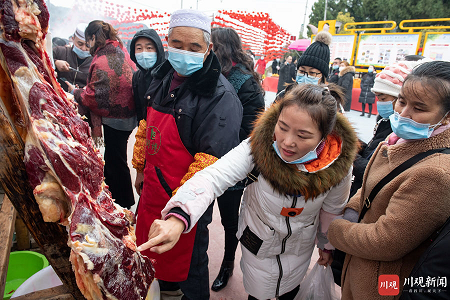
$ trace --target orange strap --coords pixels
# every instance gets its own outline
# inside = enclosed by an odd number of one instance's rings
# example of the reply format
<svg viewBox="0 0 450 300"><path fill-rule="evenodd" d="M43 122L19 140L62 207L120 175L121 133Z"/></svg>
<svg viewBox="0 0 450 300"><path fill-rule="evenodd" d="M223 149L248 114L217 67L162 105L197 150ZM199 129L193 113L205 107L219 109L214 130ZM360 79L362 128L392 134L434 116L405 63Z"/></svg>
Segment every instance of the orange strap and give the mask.
<svg viewBox="0 0 450 300"><path fill-rule="evenodd" d="M287 217L294 217L298 215L302 212L304 208L287 208L283 207L281 211L280 215Z"/></svg>

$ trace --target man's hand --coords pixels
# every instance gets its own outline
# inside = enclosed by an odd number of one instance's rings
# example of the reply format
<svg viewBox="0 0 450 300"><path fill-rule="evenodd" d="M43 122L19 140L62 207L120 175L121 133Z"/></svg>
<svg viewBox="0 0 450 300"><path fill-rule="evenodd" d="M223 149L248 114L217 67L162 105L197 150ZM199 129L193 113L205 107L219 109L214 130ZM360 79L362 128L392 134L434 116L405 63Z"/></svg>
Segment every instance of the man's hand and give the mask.
<svg viewBox="0 0 450 300"><path fill-rule="evenodd" d="M173 248L178 241L182 233L185 229L185 225L183 221L173 216L172 215L169 219L165 220L155 220L151 226L149 232L149 240L145 243L141 245L136 249L139 251L143 251L150 248L150 251L160 254L168 251Z"/></svg>
<svg viewBox="0 0 450 300"><path fill-rule="evenodd" d="M136 189L138 195L140 196L142 191L144 178L144 173L142 172L137 172L136 176L135 185L134 185Z"/></svg>
<svg viewBox="0 0 450 300"><path fill-rule="evenodd" d="M322 265L326 267L327 263L330 266L333 260L332 255L331 253L327 253L323 251L319 247L319 258L317 262L320 265Z"/></svg>
<svg viewBox="0 0 450 300"><path fill-rule="evenodd" d="M70 66L68 62L63 60L56 60L55 63L55 65L58 70L58 71L63 72L68 72Z"/></svg>

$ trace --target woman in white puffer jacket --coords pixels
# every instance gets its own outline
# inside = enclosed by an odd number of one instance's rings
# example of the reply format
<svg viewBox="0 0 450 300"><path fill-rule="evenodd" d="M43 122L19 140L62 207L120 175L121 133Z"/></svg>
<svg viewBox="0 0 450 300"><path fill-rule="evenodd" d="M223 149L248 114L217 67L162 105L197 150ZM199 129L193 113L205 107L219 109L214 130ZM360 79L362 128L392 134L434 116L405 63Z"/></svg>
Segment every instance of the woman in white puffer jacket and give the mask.
<svg viewBox="0 0 450 300"><path fill-rule="evenodd" d="M260 116L250 137L212 165L197 173L181 187L162 212L164 221L158 220L154 222L149 234L149 241L137 249L141 250L149 248L158 253L167 251L174 245L183 231L188 233L213 200L227 189L257 170L257 181L249 185L244 193L239 220L238 237L242 246L242 257L241 264L245 287L250 299L293 299L308 268L316 239L319 249L319 264L331 264L331 247L326 237L327 228L332 219L341 213L348 199L351 182L351 166L356 153L357 141L355 132L344 116L336 111L343 98L339 88L334 85L328 87L308 84L295 87L280 102L273 105Z"/></svg>

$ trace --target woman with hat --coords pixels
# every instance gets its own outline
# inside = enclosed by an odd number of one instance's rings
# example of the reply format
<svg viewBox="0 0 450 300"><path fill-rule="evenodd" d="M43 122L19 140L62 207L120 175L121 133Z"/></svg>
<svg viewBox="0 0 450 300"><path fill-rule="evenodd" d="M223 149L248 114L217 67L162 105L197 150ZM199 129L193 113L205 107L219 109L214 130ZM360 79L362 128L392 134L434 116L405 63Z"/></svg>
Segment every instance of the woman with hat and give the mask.
<svg viewBox="0 0 450 300"><path fill-rule="evenodd" d="M320 31L317 35L314 42L308 47L298 60L297 67L296 82L288 86L277 95L276 101L283 98L284 94L297 84L309 83L314 84L325 83L329 70L330 53L329 46L331 44L332 38L331 33L324 31Z"/></svg>

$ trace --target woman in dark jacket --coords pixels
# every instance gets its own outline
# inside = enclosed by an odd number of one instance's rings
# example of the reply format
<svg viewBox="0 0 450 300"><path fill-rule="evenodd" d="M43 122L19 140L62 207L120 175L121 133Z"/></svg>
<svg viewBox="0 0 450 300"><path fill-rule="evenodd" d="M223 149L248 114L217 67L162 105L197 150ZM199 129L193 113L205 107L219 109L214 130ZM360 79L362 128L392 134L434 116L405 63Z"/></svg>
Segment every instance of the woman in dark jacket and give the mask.
<svg viewBox="0 0 450 300"><path fill-rule="evenodd" d="M222 73L228 80L235 89L243 107L243 115L239 137L241 142L247 138L253 129L253 124L256 119L258 112L263 111L265 106L263 89L260 84L259 75L253 71L253 61L243 52L240 37L234 29L230 28L213 28L211 35L211 40L213 44L213 49L218 58L222 68ZM225 231L225 249L224 258L218 275L211 288L214 291L218 291L226 286L229 278L232 275L234 267L235 253L238 243L236 235L238 227L238 218L241 199L243 193L244 185L237 185L227 190L223 195L218 198L218 204L221 216L221 221Z"/></svg>
<svg viewBox="0 0 450 300"><path fill-rule="evenodd" d="M355 69L354 67L349 65L350 64L346 61L342 61L340 65L339 71L339 77L338 84L343 90L345 94L345 97L346 101L344 106L344 110L346 111L350 111L351 107L352 95L353 84L353 80L355 73Z"/></svg>
<svg viewBox="0 0 450 300"><path fill-rule="evenodd" d="M133 75L132 81L134 101L136 106L137 120L139 123L142 119L146 120L147 110L147 101L144 96L148 88L153 77L152 78L151 71L165 60L164 55L164 49L160 38L157 32L152 29L144 29L135 34L130 44L130 58L136 65L138 69ZM153 57L148 53L157 53Z"/></svg>
<svg viewBox="0 0 450 300"><path fill-rule="evenodd" d="M369 111L368 117L370 118L372 113L372 105L375 101L375 95L371 90L374 84L374 79L375 81L376 74L375 70L373 66L368 67L368 73L363 76L361 80L361 93L359 99L359 101L362 105L362 111L361 116L365 116L365 105L367 102Z"/></svg>

